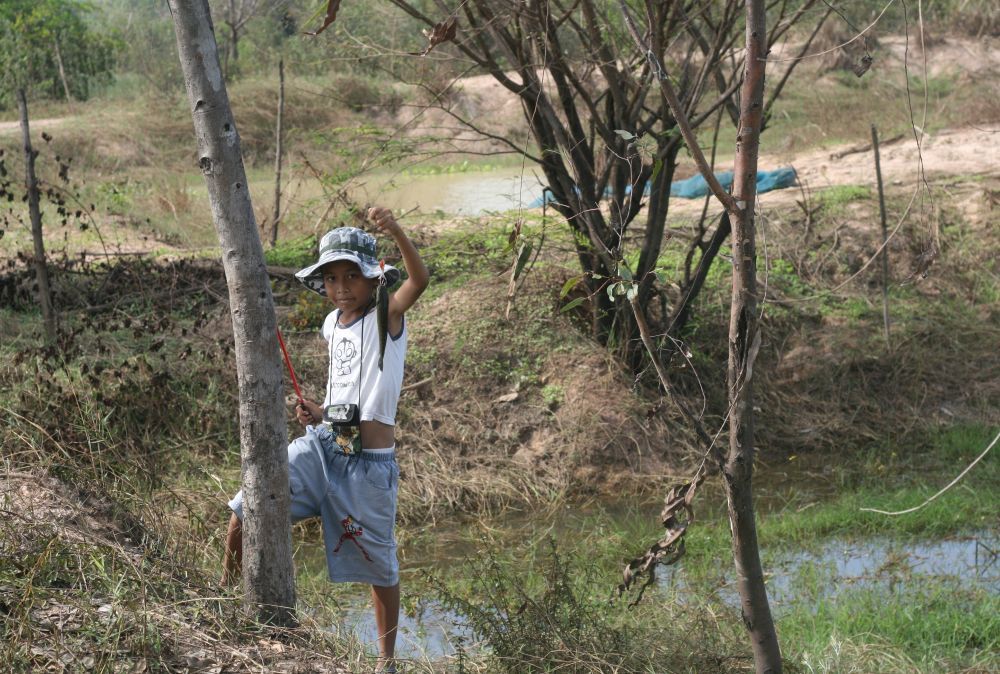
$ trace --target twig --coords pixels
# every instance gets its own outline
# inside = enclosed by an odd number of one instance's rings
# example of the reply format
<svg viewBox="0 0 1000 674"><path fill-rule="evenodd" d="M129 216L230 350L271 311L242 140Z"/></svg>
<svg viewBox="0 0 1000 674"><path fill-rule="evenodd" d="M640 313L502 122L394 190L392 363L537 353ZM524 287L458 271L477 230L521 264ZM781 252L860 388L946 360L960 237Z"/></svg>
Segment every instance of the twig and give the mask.
<svg viewBox="0 0 1000 674"><path fill-rule="evenodd" d="M867 152L873 148L873 143L864 143L851 146L840 151L834 152L829 155L830 159L839 159L852 154ZM881 140L879 145L887 145L901 140L905 134L900 133L887 140Z"/></svg>
<svg viewBox="0 0 1000 674"><path fill-rule="evenodd" d="M624 1L620 0L620 8L629 31L635 43L644 54L659 84L661 92L698 167L709 188L728 212L738 214L745 206L739 206L736 201L721 185L710 168L691 128L686 114L677 97L661 63L650 47L645 44Z"/></svg>
<svg viewBox="0 0 1000 674"><path fill-rule="evenodd" d="M708 434L700 420L679 397L674 395L670 386L667 374L656 352L643 312L639 306L637 293L629 300L639 329L641 339L653 363L660 381L666 392L674 401L683 414L691 421L700 439L710 448L713 444L713 440Z"/></svg>
<svg viewBox="0 0 1000 674"><path fill-rule="evenodd" d="M429 383L434 379L433 375L422 380L402 387L401 392L417 389Z"/></svg>
<svg viewBox="0 0 1000 674"><path fill-rule="evenodd" d="M924 507L936 499L947 491L958 482L982 459L988 454L1000 439L1000 433L999 431L987 448L950 483L938 492L919 505L905 510L890 512L872 508L861 508L860 510L866 512L873 512L890 516L897 516L914 512Z"/></svg>

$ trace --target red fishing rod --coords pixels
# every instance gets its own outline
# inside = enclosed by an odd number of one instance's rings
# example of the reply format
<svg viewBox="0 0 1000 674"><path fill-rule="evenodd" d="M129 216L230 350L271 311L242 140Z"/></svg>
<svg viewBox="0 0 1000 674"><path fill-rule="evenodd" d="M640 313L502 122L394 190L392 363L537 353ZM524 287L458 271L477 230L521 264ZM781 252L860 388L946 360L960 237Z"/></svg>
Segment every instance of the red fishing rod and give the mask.
<svg viewBox="0 0 1000 674"><path fill-rule="evenodd" d="M279 327L276 330L279 343L284 359L286 365L290 375L291 380L297 396L299 404L304 406L304 400L292 365Z"/></svg>

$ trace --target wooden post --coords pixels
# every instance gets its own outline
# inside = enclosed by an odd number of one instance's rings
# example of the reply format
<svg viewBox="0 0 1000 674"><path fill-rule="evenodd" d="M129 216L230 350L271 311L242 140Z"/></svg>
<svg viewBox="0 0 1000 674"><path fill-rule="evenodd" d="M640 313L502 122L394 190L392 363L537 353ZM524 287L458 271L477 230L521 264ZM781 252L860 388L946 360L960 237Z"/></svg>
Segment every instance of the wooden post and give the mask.
<svg viewBox="0 0 1000 674"><path fill-rule="evenodd" d="M243 580L247 601L262 622L284 625L294 624L295 591L292 559L286 416L283 389L283 370L277 338L277 323L266 265L248 188L239 139L219 62L218 51L207 0L169 0L183 73L190 104L198 148L199 165L205 178L215 227L220 241L233 324L239 392L240 432L244 502L243 541Z"/></svg>
<svg viewBox="0 0 1000 674"><path fill-rule="evenodd" d="M888 234L887 229L887 217L885 203L883 181L880 166L880 157L878 136L876 126L872 123L871 131L875 165L880 213L880 219L882 238L882 248L881 257L882 279L881 285L883 309L884 333L887 348L891 353L890 321L888 291L889 277L889 253L887 245Z"/></svg>
<svg viewBox="0 0 1000 674"><path fill-rule="evenodd" d="M56 337L56 317L52 299L44 245L40 206L40 198L35 171L35 160L36 154L31 143L27 103L24 89L18 89L16 95L18 103L26 164L26 185L34 251L34 263L40 303L46 336L51 343Z"/></svg>
<svg viewBox="0 0 1000 674"><path fill-rule="evenodd" d="M283 135L282 131L284 100L284 70L282 57L279 61L279 92L276 125L275 181L274 204L270 237L270 246L274 248L277 240L280 216L281 178L283 147Z"/></svg>

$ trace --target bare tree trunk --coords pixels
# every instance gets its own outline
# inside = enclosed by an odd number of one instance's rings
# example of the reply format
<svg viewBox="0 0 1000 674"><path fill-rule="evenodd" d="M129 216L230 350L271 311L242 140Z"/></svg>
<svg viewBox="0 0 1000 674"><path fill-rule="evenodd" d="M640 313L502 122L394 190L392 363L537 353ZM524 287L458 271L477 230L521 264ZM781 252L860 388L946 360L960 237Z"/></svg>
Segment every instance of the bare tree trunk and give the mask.
<svg viewBox="0 0 1000 674"><path fill-rule="evenodd" d="M234 67L238 60L239 53L238 51L239 31L236 25L231 25L231 41L230 45L231 53L231 63Z"/></svg>
<svg viewBox="0 0 1000 674"><path fill-rule="evenodd" d="M753 363L759 349L761 337L757 319L755 224L756 177L763 110L765 59L767 53L765 0L746 0L746 65L740 100L740 116L736 147L733 192L736 208L732 210L733 278L729 341L728 390L730 415L729 426L729 451L723 470L743 621L750 635L757 674L782 672L780 650L769 606L759 554L752 491L754 454Z"/></svg>
<svg viewBox="0 0 1000 674"><path fill-rule="evenodd" d="M889 274L889 251L886 243L888 238L887 225L887 217L884 194L883 180L880 165L880 158L878 134L876 126L872 123L871 131L875 165L880 213L880 220L883 246L881 256L881 263L882 281L881 285L883 309L884 333L887 349L891 352L890 323L890 318L888 292Z"/></svg>
<svg viewBox="0 0 1000 674"><path fill-rule="evenodd" d="M73 100L69 89L62 58L58 38L54 37L53 39L55 55L61 82L63 87L66 99L69 103Z"/></svg>
<svg viewBox="0 0 1000 674"><path fill-rule="evenodd" d="M282 132L284 100L284 74L283 59L279 59L279 93L276 126L275 180L274 205L270 237L270 244L272 248L276 245L280 217L281 177L283 148L282 144L283 136Z"/></svg>
<svg viewBox="0 0 1000 674"><path fill-rule="evenodd" d="M240 151L240 144L222 74L207 0L169 0L186 87L190 100L201 169L205 176L215 225L221 245L233 322L240 401L240 430L245 517L243 527L244 562L243 578L248 604L256 609L260 621L286 625L294 623L295 590L292 562L285 414L274 305Z"/></svg>
<svg viewBox="0 0 1000 674"><path fill-rule="evenodd" d="M34 250L34 261L38 291L46 336L50 342L56 339L56 318L52 300L43 237L40 207L40 197L35 172L35 152L31 144L27 103L24 89L18 89L16 94L18 102L26 163L26 184Z"/></svg>
<svg viewBox="0 0 1000 674"><path fill-rule="evenodd" d="M228 13L225 20L230 30L230 41L228 45L226 61L226 75L229 76L229 65L235 67L238 57L238 40L239 38L237 25L239 20L237 13L235 0L228 0Z"/></svg>

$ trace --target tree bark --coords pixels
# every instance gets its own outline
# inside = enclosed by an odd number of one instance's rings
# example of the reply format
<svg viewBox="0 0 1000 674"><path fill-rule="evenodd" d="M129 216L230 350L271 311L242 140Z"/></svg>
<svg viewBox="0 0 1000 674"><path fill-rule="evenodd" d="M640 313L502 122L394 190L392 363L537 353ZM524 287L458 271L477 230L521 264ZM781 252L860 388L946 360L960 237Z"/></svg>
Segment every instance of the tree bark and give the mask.
<svg viewBox="0 0 1000 674"><path fill-rule="evenodd" d="M276 244L278 233L280 215L281 179L283 147L282 143L283 139L282 127L283 121L284 95L284 72L283 59L279 59L279 92L276 125L275 179L274 204L270 237L270 245L272 249Z"/></svg>
<svg viewBox="0 0 1000 674"><path fill-rule="evenodd" d="M729 451L722 469L727 497L733 549L743 621L750 635L757 674L782 672L780 650L769 606L759 554L752 491L754 452L753 365L761 340L757 317L755 226L754 216L760 129L763 121L763 94L767 44L764 0L746 0L746 63L740 101L740 119L736 145L733 192L736 207L731 209L733 257L732 299L729 334L728 392L730 414L729 427Z"/></svg>
<svg viewBox="0 0 1000 674"><path fill-rule="evenodd" d="M191 107L201 167L206 180L214 222L221 245L233 322L240 403L240 430L245 519L243 525L243 581L248 604L256 610L260 621L285 625L294 623L295 589L292 563L289 491L286 445L287 441L281 365L276 333L276 318L263 252L248 189L238 136L218 58L218 51L207 0L169 0L183 73Z"/></svg>
<svg viewBox="0 0 1000 674"><path fill-rule="evenodd" d="M18 103L26 164L26 185L34 251L34 263L40 303L46 337L52 343L56 337L56 317L52 299L44 246L40 207L40 197L35 172L35 160L36 154L31 143L28 111L25 90L18 89L16 95Z"/></svg>

